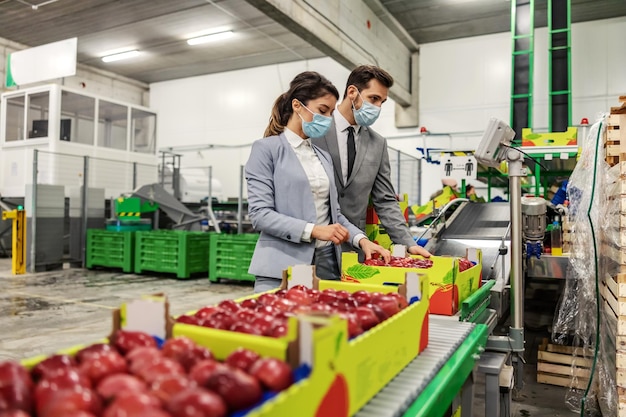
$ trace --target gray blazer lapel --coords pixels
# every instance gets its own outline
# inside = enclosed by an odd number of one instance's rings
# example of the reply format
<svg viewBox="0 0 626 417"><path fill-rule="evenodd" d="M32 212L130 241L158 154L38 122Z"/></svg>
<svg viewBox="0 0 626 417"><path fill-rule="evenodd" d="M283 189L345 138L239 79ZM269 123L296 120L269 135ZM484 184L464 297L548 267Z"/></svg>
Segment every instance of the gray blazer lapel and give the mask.
<svg viewBox="0 0 626 417"><path fill-rule="evenodd" d="M335 179L339 181L341 186L344 187L343 180L343 176L341 170L341 162L336 131L336 127L334 121L333 122L327 134L323 138L326 142L326 146L328 151L331 156L335 173Z"/></svg>
<svg viewBox="0 0 626 417"><path fill-rule="evenodd" d="M359 137L358 146L357 150L356 157L351 175L346 181L346 188L358 174L359 169L363 162L368 149L369 144L371 140L369 132L366 127L361 127Z"/></svg>

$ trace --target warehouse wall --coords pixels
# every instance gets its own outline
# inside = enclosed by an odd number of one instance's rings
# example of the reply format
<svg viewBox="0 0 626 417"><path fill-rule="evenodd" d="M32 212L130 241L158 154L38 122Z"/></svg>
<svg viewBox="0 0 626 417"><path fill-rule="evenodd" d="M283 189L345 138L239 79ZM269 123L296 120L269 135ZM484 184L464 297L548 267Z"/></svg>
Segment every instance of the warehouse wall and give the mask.
<svg viewBox="0 0 626 417"><path fill-rule="evenodd" d="M133 104L148 106L149 102L149 88L148 84L137 81L109 72L79 64L77 67L77 72L76 76L68 77L61 79L47 81L40 84L48 84L53 83L62 84L72 88L85 90L91 93ZM7 90L5 86L7 56L12 53L29 47L0 37L0 93Z"/></svg>
<svg viewBox="0 0 626 417"><path fill-rule="evenodd" d="M511 41L509 33L497 34L421 45L420 59L420 124L431 132L445 135L421 136L416 128L398 129L394 127L394 107L392 103L385 104L379 120L373 127L389 138L390 146L415 154L415 147L440 147L471 148L477 146L489 116L509 120L511 69ZM329 58L310 61L276 65L152 84L150 106L159 112L158 147L203 144L237 145L248 144L259 137L264 130L273 100L288 87L288 83L295 74L308 69L322 72L343 91L348 71ZM626 63L621 36L626 32L626 17L606 20L576 24L572 28L572 59L573 123L577 124L583 116L595 121L598 113L617 103L617 96L626 93L626 78L623 73ZM183 165L212 165L216 177L222 182L225 196L235 196L238 192L239 166L247 160L249 147L237 149L186 152ZM548 53L547 28L535 30L534 125L535 130L546 129L548 124ZM439 186L439 165L423 164L423 202Z"/></svg>

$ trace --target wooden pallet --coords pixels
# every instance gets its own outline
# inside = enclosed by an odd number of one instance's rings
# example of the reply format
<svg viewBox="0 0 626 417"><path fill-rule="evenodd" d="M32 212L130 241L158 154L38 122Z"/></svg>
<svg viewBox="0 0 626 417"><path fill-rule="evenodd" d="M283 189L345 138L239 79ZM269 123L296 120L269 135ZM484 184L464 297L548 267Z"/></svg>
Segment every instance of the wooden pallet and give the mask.
<svg viewBox="0 0 626 417"><path fill-rule="evenodd" d="M537 371L537 382L541 383L566 387L573 387L579 389L586 389L588 384L591 370L593 352L570 346L556 345L548 343L548 339L544 339L538 350Z"/></svg>
<svg viewBox="0 0 626 417"><path fill-rule="evenodd" d="M617 165L619 163L626 160L626 112L622 113L613 113L608 116L608 121L607 128L605 132L603 140L606 158L606 162L611 166ZM622 103L623 106L626 103Z"/></svg>

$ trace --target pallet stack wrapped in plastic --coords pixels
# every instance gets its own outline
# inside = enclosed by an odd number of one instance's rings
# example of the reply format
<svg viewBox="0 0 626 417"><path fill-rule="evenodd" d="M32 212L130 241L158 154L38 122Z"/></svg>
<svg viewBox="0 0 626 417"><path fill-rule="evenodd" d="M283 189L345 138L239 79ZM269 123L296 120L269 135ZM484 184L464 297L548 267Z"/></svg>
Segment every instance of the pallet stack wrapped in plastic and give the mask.
<svg viewBox="0 0 626 417"><path fill-rule="evenodd" d="M571 379L565 400L571 409L584 415L593 415L601 410L602 415L626 417L626 97L620 97L621 107L611 108L611 113L603 115L591 128L587 137L583 141L579 160L569 180L568 191L570 203L568 218L569 227L576 232L570 235L570 255L565 288L554 321L552 340L555 344L572 346ZM581 361L589 365L589 372L580 372ZM579 377L588 374L589 379Z"/></svg>

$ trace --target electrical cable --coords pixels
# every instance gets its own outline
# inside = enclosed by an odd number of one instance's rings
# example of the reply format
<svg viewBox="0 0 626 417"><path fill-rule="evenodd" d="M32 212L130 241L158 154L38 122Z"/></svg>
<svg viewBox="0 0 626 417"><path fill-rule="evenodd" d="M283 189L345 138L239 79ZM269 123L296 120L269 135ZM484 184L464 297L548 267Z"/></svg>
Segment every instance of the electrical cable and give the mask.
<svg viewBox="0 0 626 417"><path fill-rule="evenodd" d="M598 356L600 337L600 313L599 290L599 279L598 264L597 245L595 233L591 216L591 207L592 207L595 194L595 187L597 175L597 160L600 134L602 130L602 122L600 122L596 139L596 144L594 156L594 161L593 176L590 202L587 211L587 218L589 222L592 236L594 255L595 277L595 282L596 314L596 329L594 354L588 383L584 394L581 400L581 407L580 416L584 417L585 405L587 397L592 385Z"/></svg>

